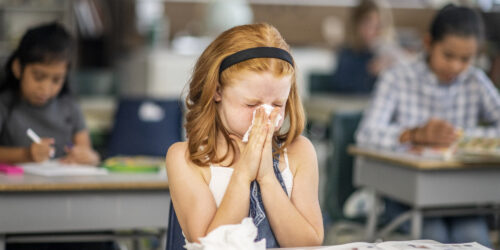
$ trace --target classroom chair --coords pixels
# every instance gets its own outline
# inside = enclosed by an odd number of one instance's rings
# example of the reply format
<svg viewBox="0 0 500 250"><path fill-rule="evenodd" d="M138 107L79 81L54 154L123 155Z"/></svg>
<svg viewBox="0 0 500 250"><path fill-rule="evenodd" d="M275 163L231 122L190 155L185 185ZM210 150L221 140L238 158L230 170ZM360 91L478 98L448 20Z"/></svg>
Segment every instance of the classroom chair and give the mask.
<svg viewBox="0 0 500 250"><path fill-rule="evenodd" d="M172 202L170 202L170 209L168 222L167 235L166 250L184 250L183 246L185 245L185 238L182 233L182 230L178 221Z"/></svg>
<svg viewBox="0 0 500 250"><path fill-rule="evenodd" d="M327 93L331 92L330 88L332 76L330 73L325 73L313 72L309 74L309 93L312 94L316 94Z"/></svg>
<svg viewBox="0 0 500 250"><path fill-rule="evenodd" d="M350 95L369 95L372 91L372 86L359 86L355 84L350 83L348 79L338 79L339 75L337 75L330 73L325 73L313 72L309 74L309 93L313 95L316 94L327 94Z"/></svg>
<svg viewBox="0 0 500 250"><path fill-rule="evenodd" d="M347 199L356 189L353 185L352 179L353 177L353 157L347 151L348 146L355 143L354 135L362 116L362 112L350 112L348 113L336 113L332 115L330 126L330 133L329 138L332 149L328 160L328 164L326 168L327 179L325 185L324 209L333 223L347 219L343 213L343 206Z"/></svg>
<svg viewBox="0 0 500 250"><path fill-rule="evenodd" d="M164 157L170 145L182 140L182 102L179 100L165 100L146 98L122 98L119 101L113 127L108 144L108 156L125 155L142 155L160 157Z"/></svg>

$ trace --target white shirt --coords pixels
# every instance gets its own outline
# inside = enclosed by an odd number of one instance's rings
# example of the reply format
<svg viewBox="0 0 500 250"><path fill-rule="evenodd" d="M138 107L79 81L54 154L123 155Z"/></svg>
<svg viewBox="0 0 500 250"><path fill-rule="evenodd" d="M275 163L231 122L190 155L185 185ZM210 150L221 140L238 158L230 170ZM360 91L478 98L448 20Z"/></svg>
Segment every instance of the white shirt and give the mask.
<svg viewBox="0 0 500 250"><path fill-rule="evenodd" d="M233 168L210 165L211 175L209 186L210 191L211 191L216 203L217 207L219 207L228 185L233 172ZM285 149L284 156L286 167L281 173L286 189L289 199L291 195L293 184L293 176L289 167L288 159L287 154Z"/></svg>

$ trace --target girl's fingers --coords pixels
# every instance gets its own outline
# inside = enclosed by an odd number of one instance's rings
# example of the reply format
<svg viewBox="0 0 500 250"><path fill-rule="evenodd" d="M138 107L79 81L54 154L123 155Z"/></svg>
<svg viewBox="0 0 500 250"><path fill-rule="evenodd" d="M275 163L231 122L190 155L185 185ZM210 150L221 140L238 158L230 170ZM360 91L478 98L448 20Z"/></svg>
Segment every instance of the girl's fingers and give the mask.
<svg viewBox="0 0 500 250"><path fill-rule="evenodd" d="M264 119L266 119L265 115L266 115L264 110L262 109L264 108L258 108L256 111L255 118L251 131L250 130L249 142L249 144L253 137L254 138L259 137L260 134L264 133L264 137L265 137L265 133L262 131L265 129L264 124L265 126Z"/></svg>
<svg viewBox="0 0 500 250"><path fill-rule="evenodd" d="M273 128L277 127L281 114L280 115L281 111L279 108L274 108L269 117L269 121L270 119L272 126L273 124Z"/></svg>

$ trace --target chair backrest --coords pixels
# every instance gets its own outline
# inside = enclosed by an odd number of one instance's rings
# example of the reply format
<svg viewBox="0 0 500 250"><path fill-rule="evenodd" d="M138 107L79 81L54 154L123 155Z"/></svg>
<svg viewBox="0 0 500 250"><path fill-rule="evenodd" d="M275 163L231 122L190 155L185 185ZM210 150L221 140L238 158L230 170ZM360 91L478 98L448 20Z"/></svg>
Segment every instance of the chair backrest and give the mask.
<svg viewBox="0 0 500 250"><path fill-rule="evenodd" d="M182 103L178 100L162 100L146 98L124 98L119 101L113 127L108 144L108 156L123 155L131 155L164 156L169 146L174 143L182 140Z"/></svg>
<svg viewBox="0 0 500 250"><path fill-rule="evenodd" d="M327 179L325 189L324 208L332 220L333 221L342 219L346 219L343 215L343 206L348 197L355 191L352 181L353 163L353 157L347 153L347 149L349 145L354 143L354 135L362 116L362 112L340 113L332 115L330 126L330 140L333 149L328 160L328 165L326 169L327 175Z"/></svg>
<svg viewBox="0 0 500 250"><path fill-rule="evenodd" d="M168 221L167 235L166 250L184 250L183 246L185 245L185 238L182 233L182 230L178 221L172 202L170 202L169 218Z"/></svg>
<svg viewBox="0 0 500 250"><path fill-rule="evenodd" d="M326 73L313 72L309 74L309 93L311 94L326 93L331 92L330 87L332 78L332 74Z"/></svg>

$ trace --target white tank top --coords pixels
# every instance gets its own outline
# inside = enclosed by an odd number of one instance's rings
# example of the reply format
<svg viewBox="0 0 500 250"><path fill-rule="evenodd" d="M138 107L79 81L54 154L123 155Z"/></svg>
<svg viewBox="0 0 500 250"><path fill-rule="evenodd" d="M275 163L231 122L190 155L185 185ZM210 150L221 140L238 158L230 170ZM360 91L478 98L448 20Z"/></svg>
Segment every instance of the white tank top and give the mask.
<svg viewBox="0 0 500 250"><path fill-rule="evenodd" d="M215 200L217 207L219 207L228 185L233 172L233 168L227 167L223 167L210 165L211 175L210 183L209 184L209 188ZM281 173L286 189L289 199L291 195L293 184L293 176L289 167L288 159L286 150L285 148L284 154L284 158L286 167Z"/></svg>

